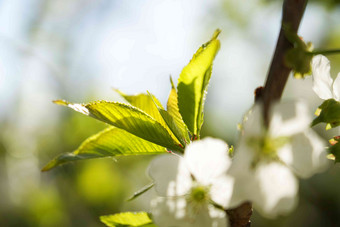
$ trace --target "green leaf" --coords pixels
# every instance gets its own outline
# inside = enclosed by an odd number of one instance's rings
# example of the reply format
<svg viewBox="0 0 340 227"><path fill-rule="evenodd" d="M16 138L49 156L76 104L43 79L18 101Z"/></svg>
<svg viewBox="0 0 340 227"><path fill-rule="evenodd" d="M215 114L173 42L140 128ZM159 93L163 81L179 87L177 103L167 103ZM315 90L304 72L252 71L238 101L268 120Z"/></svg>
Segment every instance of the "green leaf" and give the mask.
<svg viewBox="0 0 340 227"><path fill-rule="evenodd" d="M139 93L141 94L133 95L128 95L124 93L117 89L113 89L117 92L127 101L132 105L144 111L150 115L154 117L155 115L156 117L158 112L155 108L153 104L155 101L157 105L163 108L162 105L158 99L153 95L152 94L152 99L149 94Z"/></svg>
<svg viewBox="0 0 340 227"><path fill-rule="evenodd" d="M168 132L172 138L178 145L180 142L176 136L175 136L170 128L163 118L158 109L164 109L160 102L154 95L150 94L127 95L118 90L116 90L118 93L132 105L138 108L148 114L152 117L164 127Z"/></svg>
<svg viewBox="0 0 340 227"><path fill-rule="evenodd" d="M180 147L173 139L166 129L157 121L152 117L141 110L137 108L130 105L116 102L101 101L85 104L75 104L65 101L57 100L56 103L68 106L74 110L124 130L136 136L169 149L172 150L183 152L183 148Z"/></svg>
<svg viewBox="0 0 340 227"><path fill-rule="evenodd" d="M178 100L177 91L175 87L171 77L170 76L171 88L172 86L167 103L167 111L169 115L173 118L174 123L180 132L178 133L180 134L183 139L184 137L185 142L188 143L190 142L189 132L187 127L185 124L179 111L178 104Z"/></svg>
<svg viewBox="0 0 340 227"><path fill-rule="evenodd" d="M193 57L189 64L183 69L180 75L177 88L178 92L178 102L179 112L181 113L183 120L194 137L199 136L200 131L203 121L203 114L204 102L208 84L211 76L212 66L213 61L220 47L220 43L217 37L220 32L221 31L217 30L214 35L212 39L208 42L200 47Z"/></svg>
<svg viewBox="0 0 340 227"><path fill-rule="evenodd" d="M312 123L312 127L320 123L326 123L326 129L328 129L339 126L340 124L340 103L333 99L329 99L325 101L319 106L317 113L318 111L319 116L314 119Z"/></svg>
<svg viewBox="0 0 340 227"><path fill-rule="evenodd" d="M113 127L110 127L90 137L82 143L78 149L72 153L68 153L62 154L58 156L47 164L41 171L47 171L59 165L70 162L87 159L99 158L116 156L139 155L144 155L166 153L166 148L147 141L139 138L121 129Z"/></svg>
<svg viewBox="0 0 340 227"><path fill-rule="evenodd" d="M112 215L100 216L100 220L107 226L112 227L124 226L133 227L142 227L140 226L147 227L145 226L151 227L151 226L155 227L156 226L152 224L152 221L148 213L144 212L123 212L125 213L120 213Z"/></svg>
<svg viewBox="0 0 340 227"><path fill-rule="evenodd" d="M187 143L189 143L190 139L188 141L188 132L186 133L181 131L181 130L176 123L172 116L166 111L162 109L159 109L159 111L164 120L168 126L175 136L180 142L182 145L184 149Z"/></svg>
<svg viewBox="0 0 340 227"><path fill-rule="evenodd" d="M185 140L186 136L186 135L183 135L182 133L176 124L174 120L170 114L161 107L158 106L156 102L154 102L155 107L157 108L162 118L171 132L171 134L175 136L180 142L183 148L185 148L187 141ZM150 96L152 99L151 93ZM187 138L189 136L187 135ZM187 133L188 135L188 131Z"/></svg>
<svg viewBox="0 0 340 227"><path fill-rule="evenodd" d="M152 188L155 184L154 182L151 183L145 186L133 194L127 201L131 201L135 199L146 192Z"/></svg>

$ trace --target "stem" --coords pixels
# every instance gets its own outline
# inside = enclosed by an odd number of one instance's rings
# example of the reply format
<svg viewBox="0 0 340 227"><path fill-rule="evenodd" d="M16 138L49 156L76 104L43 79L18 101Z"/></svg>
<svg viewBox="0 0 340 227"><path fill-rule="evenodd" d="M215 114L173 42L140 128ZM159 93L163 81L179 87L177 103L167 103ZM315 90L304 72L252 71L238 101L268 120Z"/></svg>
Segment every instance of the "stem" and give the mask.
<svg viewBox="0 0 340 227"><path fill-rule="evenodd" d="M340 53L340 49L335 49L331 50L317 50L310 52L309 52L306 54L315 55L320 54L325 55L334 54L338 54Z"/></svg>
<svg viewBox="0 0 340 227"><path fill-rule="evenodd" d="M262 100L264 104L264 120L267 127L269 124L268 114L270 106L274 101L279 101L281 97L291 69L285 65L284 60L285 55L286 51L292 48L293 46L285 36L284 31L282 25L289 26L292 32L297 32L308 0L284 0L283 6L282 17L282 23L279 36L276 47L267 78L260 100Z"/></svg>
<svg viewBox="0 0 340 227"><path fill-rule="evenodd" d="M288 26L292 32L297 32L308 1L309 0L284 0L282 14L282 23L275 51L267 77L264 88L261 87L256 90L255 97L256 102L261 101L264 103L264 120L266 125L269 126L269 118L268 120L270 106L274 101L278 101L280 100L291 69L285 65L284 60L286 51L292 48L293 46L285 36L283 25ZM228 215L231 227L250 227L250 218L252 214L252 205L249 201L234 209L226 210L227 215Z"/></svg>

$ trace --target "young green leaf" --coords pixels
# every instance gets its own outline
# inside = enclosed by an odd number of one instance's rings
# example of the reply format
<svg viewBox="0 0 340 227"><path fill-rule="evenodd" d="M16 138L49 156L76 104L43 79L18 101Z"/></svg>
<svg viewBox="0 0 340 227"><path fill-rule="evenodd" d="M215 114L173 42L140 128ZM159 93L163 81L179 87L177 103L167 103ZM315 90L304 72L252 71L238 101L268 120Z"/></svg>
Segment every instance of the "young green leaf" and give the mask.
<svg viewBox="0 0 340 227"><path fill-rule="evenodd" d="M94 118L114 126L122 129L136 136L169 149L172 150L183 152L183 149L173 139L166 129L162 125L149 115L143 111L130 105L116 102L101 101L85 104L75 104L64 101L57 100L56 103L60 104L65 105L77 111Z"/></svg>
<svg viewBox="0 0 340 227"><path fill-rule="evenodd" d="M158 99L153 95L152 94L150 98L150 94L146 94L142 93L135 95L128 95L124 93L117 89L113 89L118 93L127 101L132 105L144 111L150 115L152 116L155 114L157 114L157 111L154 106L153 103L156 102L156 104L164 109L162 106L162 105Z"/></svg>
<svg viewBox="0 0 340 227"><path fill-rule="evenodd" d="M118 90L115 90L125 99L133 106L138 108L151 116L165 128L173 139L177 144L181 143L176 136L177 135L174 135L172 131L161 115L161 114L158 109L164 109L160 102L154 95L150 94L127 95Z"/></svg>
<svg viewBox="0 0 340 227"><path fill-rule="evenodd" d="M152 222L151 218L150 218L148 213L144 212L134 212L136 213L130 212L123 212L125 213L120 213L112 215L101 216L100 219L106 226L113 227L123 226L132 227L147 227L145 226L152 227L156 227Z"/></svg>
<svg viewBox="0 0 340 227"><path fill-rule="evenodd" d="M71 153L62 154L58 156L47 164L41 171L47 171L59 165L70 162L80 160L98 158L118 156L137 155L144 155L166 153L166 148L147 141L133 135L121 129L113 127L110 127L90 137L81 144L79 148L75 151Z"/></svg>
<svg viewBox="0 0 340 227"><path fill-rule="evenodd" d="M204 101L207 89L208 84L211 76L212 64L215 57L220 47L220 43L217 39L218 35L220 32L218 29L211 40L205 44L201 46L195 54L192 59L189 63L182 71L179 78L177 87L178 93L178 102L179 112L181 113L183 120L194 137L199 136L200 131L203 121L203 115Z"/></svg>
<svg viewBox="0 0 340 227"><path fill-rule="evenodd" d="M178 104L178 100L177 91L175 87L171 77L170 76L171 88L171 89L167 103L167 112L173 119L174 123L180 132L180 133L186 142L187 143L189 143L190 142L189 133L187 126L185 124L179 111Z"/></svg>
<svg viewBox="0 0 340 227"><path fill-rule="evenodd" d="M183 148L185 148L187 141L185 140L186 136L182 134L182 133L176 124L174 120L170 114L161 107L158 106L156 102L154 102L154 105L157 109L162 118L163 122L164 121L171 133L171 135L174 135L180 142ZM152 100L153 98L151 94L150 94L149 94Z"/></svg>
<svg viewBox="0 0 340 227"><path fill-rule="evenodd" d="M312 123L312 126L316 126L314 125L321 123L325 123L327 124L326 129L328 129L339 126L340 124L340 103L333 99L328 99L321 104L318 109L318 117L315 118Z"/></svg>

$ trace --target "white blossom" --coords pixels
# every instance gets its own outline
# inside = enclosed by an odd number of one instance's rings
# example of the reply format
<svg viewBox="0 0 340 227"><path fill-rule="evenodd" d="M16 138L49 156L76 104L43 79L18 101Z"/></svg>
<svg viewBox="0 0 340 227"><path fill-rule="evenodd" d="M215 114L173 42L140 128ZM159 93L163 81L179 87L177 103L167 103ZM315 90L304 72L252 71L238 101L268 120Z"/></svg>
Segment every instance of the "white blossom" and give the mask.
<svg viewBox="0 0 340 227"><path fill-rule="evenodd" d="M267 130L263 125L262 105L256 104L247 116L247 120L244 122L242 135L239 142L235 149L235 154L233 162L228 173L235 178L234 192L231 198L230 206L237 206L243 202L248 201L253 202L253 207L266 217L274 218L279 215L287 213L293 209L297 202L298 182L297 177L307 178L318 172L324 171L328 164L324 148L325 144L309 126L311 120L306 105L302 102L274 104L269 116L270 124Z"/></svg>
<svg viewBox="0 0 340 227"><path fill-rule="evenodd" d="M339 72L333 83L330 73L330 64L329 60L324 56L322 55L318 55L312 58L312 69L313 85L313 89L315 92L320 98L325 100L333 98L337 101L340 101L340 74Z"/></svg>
<svg viewBox="0 0 340 227"><path fill-rule="evenodd" d="M163 227L173 226L196 227L222 226L224 227L228 225L226 214L223 209L228 207L233 187L233 179L226 174L231 162L228 153L228 145L224 142L220 140L211 138L206 138L202 140L195 141L187 146L183 157L175 155L165 155L157 157L150 165L149 170L149 175L155 180L155 188L159 197L153 200L151 204L153 209L152 213L156 224ZM222 209L216 208L221 207Z"/></svg>

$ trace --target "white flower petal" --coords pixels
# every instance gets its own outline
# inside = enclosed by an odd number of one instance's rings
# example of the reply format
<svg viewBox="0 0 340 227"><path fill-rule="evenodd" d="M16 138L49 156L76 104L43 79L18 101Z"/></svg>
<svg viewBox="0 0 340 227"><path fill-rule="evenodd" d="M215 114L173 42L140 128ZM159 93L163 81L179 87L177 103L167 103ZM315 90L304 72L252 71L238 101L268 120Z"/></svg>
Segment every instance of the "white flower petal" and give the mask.
<svg viewBox="0 0 340 227"><path fill-rule="evenodd" d="M298 101L292 102L283 102L274 104L270 113L270 135L275 138L282 136L290 136L304 131L309 128L309 126L311 119L307 105L303 101Z"/></svg>
<svg viewBox="0 0 340 227"><path fill-rule="evenodd" d="M220 205L225 208L227 208L230 206L230 202L231 198L233 192L234 180L231 176L224 175L214 179L211 183L210 194L212 200L216 203Z"/></svg>
<svg viewBox="0 0 340 227"><path fill-rule="evenodd" d="M292 144L290 143L287 144L280 148L277 152L277 154L281 161L282 161L287 165L292 165L293 161L294 161L293 158Z"/></svg>
<svg viewBox="0 0 340 227"><path fill-rule="evenodd" d="M189 172L185 166L184 159L174 155L168 154L166 155L161 155L155 158L150 164L148 171L149 175L155 182L155 188L159 196L174 196L187 194L191 187L192 182L191 177Z"/></svg>
<svg viewBox="0 0 340 227"><path fill-rule="evenodd" d="M326 100L327 99L333 98L332 90L331 86L333 81L330 75L330 65L329 61L326 57L321 55L318 55L312 58L312 69L313 85L313 89L318 96L322 99Z"/></svg>
<svg viewBox="0 0 340 227"><path fill-rule="evenodd" d="M333 84L333 96L336 101L340 101L340 74L339 72Z"/></svg>
<svg viewBox="0 0 340 227"><path fill-rule="evenodd" d="M251 171L251 164L254 158L255 153L252 149L252 148L248 146L247 141L246 143L247 138L243 137L241 137L241 139L235 149L235 155L234 155L232 163L227 173L232 175L233 176L237 176L248 175L248 172Z"/></svg>
<svg viewBox="0 0 340 227"><path fill-rule="evenodd" d="M296 197L298 189L298 184L297 180L290 170L282 164L274 162L269 163L259 163L256 168L254 177L257 182L257 188L250 189L247 193L251 193L252 200L254 203L254 207L265 216L273 218L279 215L288 213L293 209L296 204Z"/></svg>
<svg viewBox="0 0 340 227"><path fill-rule="evenodd" d="M254 173L252 167L251 169L251 164L254 158L254 151L250 148L248 146L246 142L246 138L242 137L235 149L235 155L233 161L229 170L228 171L228 175L234 178L234 185L231 196L229 204L230 207L236 207L244 202L251 200L251 197L247 191L247 187L248 188L254 189Z"/></svg>
<svg viewBox="0 0 340 227"><path fill-rule="evenodd" d="M154 223L155 223L159 226L188 226L185 224L187 224L185 219L186 211L185 209L186 205L186 200L183 198L174 199L162 197L157 197L151 201L151 207L153 218Z"/></svg>
<svg viewBox="0 0 340 227"><path fill-rule="evenodd" d="M326 158L327 154L325 150L325 144L317 134L311 130L309 130L304 133L296 134L298 135L293 136L292 141L292 158L291 162L286 162L298 176L305 178L311 177L313 174L321 172L325 170L329 166L329 162Z"/></svg>
<svg viewBox="0 0 340 227"><path fill-rule="evenodd" d="M232 193L229 205L230 208L235 208L248 201L252 201L252 198L251 193L247 192L250 190L256 189L256 182L253 178L254 176L249 171L247 176L243 174L241 177L235 176L234 183L234 189Z"/></svg>
<svg viewBox="0 0 340 227"><path fill-rule="evenodd" d="M228 226L226 215L224 211L219 210L208 204L200 209L192 212L190 205L191 204L187 204L185 198L178 198L174 199L168 198L159 198L154 199L151 204L153 217L155 224L162 227L221 227Z"/></svg>
<svg viewBox="0 0 340 227"><path fill-rule="evenodd" d="M224 141L217 139L209 138L205 138L205 139L193 142L186 147L184 157L185 162L187 167L190 172L194 176L198 183L206 186L210 185L213 179L222 175L225 174L231 163L228 153L228 145Z"/></svg>

